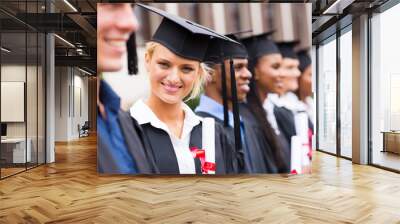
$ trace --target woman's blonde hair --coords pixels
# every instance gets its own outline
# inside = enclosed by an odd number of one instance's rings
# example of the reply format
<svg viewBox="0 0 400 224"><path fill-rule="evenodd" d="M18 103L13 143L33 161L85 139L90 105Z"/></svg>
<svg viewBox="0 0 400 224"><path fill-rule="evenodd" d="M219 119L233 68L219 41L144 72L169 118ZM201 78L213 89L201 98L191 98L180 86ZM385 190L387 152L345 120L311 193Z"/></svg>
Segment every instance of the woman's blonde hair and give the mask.
<svg viewBox="0 0 400 224"><path fill-rule="evenodd" d="M209 77L209 75L212 71L213 70L204 63L200 62L200 67L198 76L196 76L196 79L192 89L188 97L187 97L183 100L186 101L196 98L202 91L204 85L207 79L208 81ZM152 58L154 52L156 47L162 44L153 41L149 41L151 42L146 43L146 52L145 50L146 57Z"/></svg>

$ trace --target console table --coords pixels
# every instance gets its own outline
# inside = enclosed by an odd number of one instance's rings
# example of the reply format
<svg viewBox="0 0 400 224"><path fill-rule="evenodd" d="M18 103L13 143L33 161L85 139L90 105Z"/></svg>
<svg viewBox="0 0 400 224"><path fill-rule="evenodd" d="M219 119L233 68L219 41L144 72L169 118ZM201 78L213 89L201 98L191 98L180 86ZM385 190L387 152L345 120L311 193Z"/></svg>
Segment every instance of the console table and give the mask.
<svg viewBox="0 0 400 224"><path fill-rule="evenodd" d="M20 163L31 162L31 145L32 143L30 138L28 138L25 142L25 138L7 138L5 139L1 139L1 159L5 160L6 163L12 163L16 164ZM26 149L26 153L25 150L25 145L27 145Z"/></svg>
<svg viewBox="0 0 400 224"><path fill-rule="evenodd" d="M381 152L390 152L400 154L400 131L384 131L380 133L383 133L383 151Z"/></svg>

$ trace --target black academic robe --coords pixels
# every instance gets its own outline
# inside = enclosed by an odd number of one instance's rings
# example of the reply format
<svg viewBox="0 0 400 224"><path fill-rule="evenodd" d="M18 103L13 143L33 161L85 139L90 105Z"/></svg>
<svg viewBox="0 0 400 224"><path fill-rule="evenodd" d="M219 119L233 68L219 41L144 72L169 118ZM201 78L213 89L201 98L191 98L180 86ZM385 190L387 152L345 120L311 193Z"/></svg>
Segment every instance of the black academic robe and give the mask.
<svg viewBox="0 0 400 224"><path fill-rule="evenodd" d="M124 137L127 148L132 157L135 162L137 170L139 174L149 174L158 172L157 168L155 164L149 163L149 159L148 150L145 149L143 131L140 126L134 118L132 118L129 111L124 111L120 110L118 114L118 119L121 129L122 133Z"/></svg>
<svg viewBox="0 0 400 224"><path fill-rule="evenodd" d="M285 173L290 172L291 156L291 137L296 135L296 130L295 126L294 115L291 110L288 109L284 107L280 107L276 106L274 108L274 115L275 115L279 130L281 131L280 138L281 143L285 144L287 146L283 147L282 147L284 155L285 161L285 168L282 170L280 170L281 173Z"/></svg>
<svg viewBox="0 0 400 224"><path fill-rule="evenodd" d="M156 168L158 174L179 174L179 168L174 149L169 136L164 130L153 127L151 124L147 123L146 124L140 125L143 135L144 144L149 164L153 164ZM221 126L215 124L215 152L216 174L225 174L233 172L233 163L232 165L233 150L229 147L227 147L228 143ZM201 123L194 127L191 133L189 147L196 147L200 149L202 148L202 123ZM196 174L202 175L200 159L195 158Z"/></svg>
<svg viewBox="0 0 400 224"><path fill-rule="evenodd" d="M239 106L240 110L240 114L243 120L245 129L245 137L248 150L250 154L250 158L252 165L252 173L277 173L278 169L275 161L275 157L273 151L269 142L264 137L261 124L257 121L247 104L241 103Z"/></svg>
<svg viewBox="0 0 400 224"><path fill-rule="evenodd" d="M245 170L244 165L245 167L243 155L243 151L239 152L235 152L235 145L234 129L231 127L224 127L224 122L218 118L211 114L206 112L200 111L202 112L196 112L197 115L203 117L209 117L214 119L216 124L216 125L220 126L223 130L223 134L225 135L226 143L224 146L227 148L226 151L231 152L232 155L230 157L232 161L230 162L231 166L230 172L228 172L233 174L242 173L249 173L249 172Z"/></svg>
<svg viewBox="0 0 400 224"><path fill-rule="evenodd" d="M314 126L310 118L308 118L308 125L309 129L313 132L311 133L314 133Z"/></svg>
<svg viewBox="0 0 400 224"><path fill-rule="evenodd" d="M288 143L286 138L283 134L279 134L278 136L277 134L277 140L280 145L280 149L283 155L284 162L283 166L278 169L278 172L281 173L290 173L291 157L291 149L289 143Z"/></svg>
<svg viewBox="0 0 400 224"><path fill-rule="evenodd" d="M247 155L242 155L241 153L237 153L236 159L238 163L245 161L245 165L241 167L238 167L238 173L278 173L274 159L271 148L268 142L264 139L260 125L248 109L246 104L240 104L239 108L241 117L244 127L244 138L245 142L242 142L243 150ZM230 143L234 146L235 137L233 128L229 126L224 128ZM219 123L223 126L223 121L217 118L211 114L204 112L197 112L198 115L204 117L212 117ZM249 167L251 169L246 169L245 167Z"/></svg>
<svg viewBox="0 0 400 224"><path fill-rule="evenodd" d="M154 167L150 166L147 162L147 157L145 153L141 131L139 126L135 120L131 118L129 112L125 112L119 109L117 116L118 122L119 123L123 139L125 143L128 152L135 164L137 173L144 174L154 173ZM102 138L97 138L97 146L99 150L99 156L105 157L101 161L102 172L109 174L120 174L118 168L123 161L107 160L106 155L107 157L107 152L112 153L113 149L113 146L106 142L104 142ZM100 160L97 161L100 162Z"/></svg>
<svg viewBox="0 0 400 224"><path fill-rule="evenodd" d="M284 107L280 107L276 106L274 108L274 115L275 115L278 126L279 129L284 136L285 136L286 140L289 144L290 146L291 142L291 137L295 135L296 135L296 130L295 126L294 115L291 110L288 109Z"/></svg>

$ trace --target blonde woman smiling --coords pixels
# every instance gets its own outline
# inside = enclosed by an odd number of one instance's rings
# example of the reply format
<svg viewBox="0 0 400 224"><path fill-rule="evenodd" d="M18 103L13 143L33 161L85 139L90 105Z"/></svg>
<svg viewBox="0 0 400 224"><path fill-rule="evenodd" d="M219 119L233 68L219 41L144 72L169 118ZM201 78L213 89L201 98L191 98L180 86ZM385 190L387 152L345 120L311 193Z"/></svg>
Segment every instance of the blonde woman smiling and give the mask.
<svg viewBox="0 0 400 224"><path fill-rule="evenodd" d="M147 153L148 161L155 168L156 173L165 174L222 174L234 172L234 154L231 146L227 144L226 138L222 128L211 119L204 119L197 116L183 101L196 97L200 93L201 87L207 75L206 67L202 62L211 36L218 37L220 36L207 29L193 25L180 18L171 16L160 10L146 6L142 6L165 17L162 21L152 39L146 46L145 63L150 82L150 98L137 101L130 110L131 115L139 124L142 130ZM196 29L197 33L192 32Z"/></svg>

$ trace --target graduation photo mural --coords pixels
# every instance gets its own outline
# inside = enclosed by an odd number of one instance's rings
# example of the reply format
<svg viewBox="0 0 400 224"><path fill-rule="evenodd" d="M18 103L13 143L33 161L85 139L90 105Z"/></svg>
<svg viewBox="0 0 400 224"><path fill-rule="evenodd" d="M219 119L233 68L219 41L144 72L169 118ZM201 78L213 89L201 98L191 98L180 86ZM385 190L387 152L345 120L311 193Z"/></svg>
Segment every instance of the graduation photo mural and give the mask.
<svg viewBox="0 0 400 224"><path fill-rule="evenodd" d="M311 43L311 4L267 3L152 3L148 4L112 3L97 3L97 69L98 73L97 162L99 174L184 174L199 175L252 174L306 174L311 172L312 147L314 111L311 83L311 60L309 54Z"/></svg>

